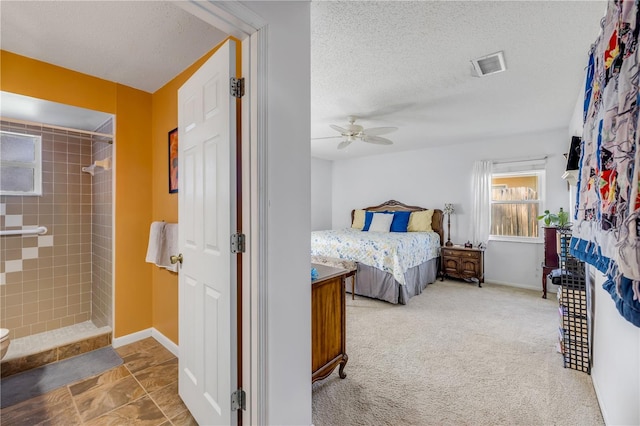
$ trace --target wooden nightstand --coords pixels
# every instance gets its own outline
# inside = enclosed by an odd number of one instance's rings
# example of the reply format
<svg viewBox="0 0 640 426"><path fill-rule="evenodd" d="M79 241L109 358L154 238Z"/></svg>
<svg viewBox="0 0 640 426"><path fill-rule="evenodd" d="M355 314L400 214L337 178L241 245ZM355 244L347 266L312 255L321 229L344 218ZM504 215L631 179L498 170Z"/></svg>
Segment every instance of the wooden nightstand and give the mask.
<svg viewBox="0 0 640 426"><path fill-rule="evenodd" d="M462 279L468 279L472 278L478 280L478 286L482 287L481 285L484 281L484 250L476 248L466 248L459 246L454 246L450 247L441 247L441 254L442 267L441 274L441 280L444 280L445 276Z"/></svg>

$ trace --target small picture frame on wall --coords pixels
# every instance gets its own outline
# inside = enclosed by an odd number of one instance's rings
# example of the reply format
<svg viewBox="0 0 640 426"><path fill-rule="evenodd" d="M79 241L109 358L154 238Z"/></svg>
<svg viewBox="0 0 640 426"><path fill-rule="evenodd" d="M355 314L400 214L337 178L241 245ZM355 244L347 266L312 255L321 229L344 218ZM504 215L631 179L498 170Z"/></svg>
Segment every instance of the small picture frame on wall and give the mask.
<svg viewBox="0 0 640 426"><path fill-rule="evenodd" d="M169 193L178 193L178 129L176 128L168 132L168 160L169 182Z"/></svg>

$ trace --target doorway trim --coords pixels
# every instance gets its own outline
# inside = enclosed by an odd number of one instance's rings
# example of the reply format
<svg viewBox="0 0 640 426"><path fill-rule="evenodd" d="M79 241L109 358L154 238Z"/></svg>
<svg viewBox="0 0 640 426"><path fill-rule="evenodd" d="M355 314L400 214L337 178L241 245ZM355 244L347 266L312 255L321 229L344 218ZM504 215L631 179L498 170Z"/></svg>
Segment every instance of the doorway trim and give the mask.
<svg viewBox="0 0 640 426"><path fill-rule="evenodd" d="M243 425L268 424L268 378L267 374L268 360L267 332L268 328L267 301L268 278L267 243L268 204L267 165L267 77L268 23L250 9L238 2L198 2L191 0L187 2L176 2L177 6L224 32L241 40L242 64L242 74L245 79L246 93L241 102L242 168L242 220L248 249L244 256L242 271L243 276L242 293L242 364L243 388L246 393L246 411L242 417Z"/></svg>

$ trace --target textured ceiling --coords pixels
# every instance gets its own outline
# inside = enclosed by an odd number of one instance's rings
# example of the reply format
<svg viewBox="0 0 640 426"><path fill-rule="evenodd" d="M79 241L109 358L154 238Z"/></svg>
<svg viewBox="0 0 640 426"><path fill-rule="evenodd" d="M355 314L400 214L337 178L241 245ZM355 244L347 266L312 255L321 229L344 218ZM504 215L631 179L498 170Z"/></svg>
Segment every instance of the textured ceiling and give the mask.
<svg viewBox="0 0 640 426"><path fill-rule="evenodd" d="M0 5L0 47L5 50L119 83L152 93L162 86L224 39L226 35L176 6L173 2L150 1L13 1L1 0Z"/></svg>
<svg viewBox="0 0 640 426"><path fill-rule="evenodd" d="M311 6L311 138L337 135L328 124L345 126L349 115L359 116L363 127L395 126L400 129L386 136L394 141L393 146L378 146L356 141L345 150L336 150L340 139L311 140L312 155L319 158L338 159L474 141L568 126L580 91L589 47L599 33L599 23L607 4L603 1L424 1L420 2L312 1ZM150 92L155 91L223 39L224 35L170 2L156 1L1 1L0 6L0 48ZM470 59L503 50L508 71L482 78L472 77Z"/></svg>
<svg viewBox="0 0 640 426"><path fill-rule="evenodd" d="M589 48L598 36L607 3L598 1L478 1L456 2L446 1L388 2L313 2L311 9L311 112L312 138L337 135L328 124L346 125L348 115L360 116L363 127L396 126L400 130L384 136L395 142L393 146L376 146L357 141L344 150L335 149L341 139L312 140L312 154L318 158L337 159L474 141L568 126L580 91ZM503 50L508 71L480 78L472 76L470 59Z"/></svg>

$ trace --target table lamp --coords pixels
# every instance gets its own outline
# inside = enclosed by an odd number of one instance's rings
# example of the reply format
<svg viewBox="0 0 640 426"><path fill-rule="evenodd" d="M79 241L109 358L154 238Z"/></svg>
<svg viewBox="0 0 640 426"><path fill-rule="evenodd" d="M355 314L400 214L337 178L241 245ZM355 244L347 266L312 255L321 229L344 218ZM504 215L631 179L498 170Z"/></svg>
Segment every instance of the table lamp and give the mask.
<svg viewBox="0 0 640 426"><path fill-rule="evenodd" d="M453 245L453 244L450 239L450 216L454 213L454 209L453 204L449 203L445 203L443 211L447 216L448 220L447 221L448 230L447 235L447 241L445 244L445 246L449 247Z"/></svg>

